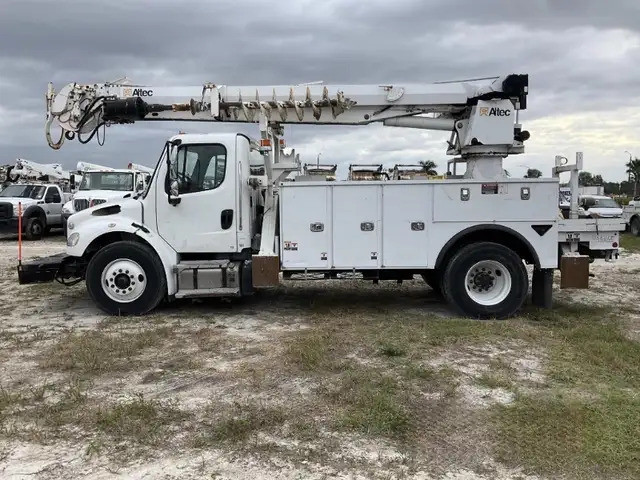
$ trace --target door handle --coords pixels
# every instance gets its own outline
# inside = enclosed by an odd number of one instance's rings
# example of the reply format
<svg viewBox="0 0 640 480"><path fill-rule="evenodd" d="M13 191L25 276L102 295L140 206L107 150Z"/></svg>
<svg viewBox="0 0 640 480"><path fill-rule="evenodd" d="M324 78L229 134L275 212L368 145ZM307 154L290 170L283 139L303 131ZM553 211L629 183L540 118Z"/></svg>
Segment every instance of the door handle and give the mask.
<svg viewBox="0 0 640 480"><path fill-rule="evenodd" d="M226 209L221 212L221 227L224 231L225 230L229 229L232 225L233 221L233 210L231 209Z"/></svg>

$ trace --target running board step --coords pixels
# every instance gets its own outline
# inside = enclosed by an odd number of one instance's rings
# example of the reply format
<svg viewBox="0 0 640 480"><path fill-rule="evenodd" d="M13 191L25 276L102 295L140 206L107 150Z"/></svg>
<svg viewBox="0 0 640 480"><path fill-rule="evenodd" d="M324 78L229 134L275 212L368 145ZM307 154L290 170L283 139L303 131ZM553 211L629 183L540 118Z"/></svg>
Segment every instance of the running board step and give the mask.
<svg viewBox="0 0 640 480"><path fill-rule="evenodd" d="M240 289L231 287L220 287L222 288L201 289L179 290L175 295L176 299L188 298L209 297L236 296L240 295Z"/></svg>

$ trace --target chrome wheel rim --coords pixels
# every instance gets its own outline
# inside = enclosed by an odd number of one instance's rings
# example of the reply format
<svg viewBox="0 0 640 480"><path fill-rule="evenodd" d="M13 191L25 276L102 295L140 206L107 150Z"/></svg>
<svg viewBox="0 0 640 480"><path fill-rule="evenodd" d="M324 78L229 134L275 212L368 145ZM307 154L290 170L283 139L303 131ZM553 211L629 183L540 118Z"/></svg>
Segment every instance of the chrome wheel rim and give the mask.
<svg viewBox="0 0 640 480"><path fill-rule="evenodd" d="M119 303L129 303L137 299L144 293L147 283L146 271L135 261L128 259L118 259L108 264L103 270L101 277L101 283L104 293L111 299Z"/></svg>
<svg viewBox="0 0 640 480"><path fill-rule="evenodd" d="M473 265L467 272L465 279L465 287L470 298L475 302L481 305L488 306L497 305L506 299L511 290L512 282L512 278L510 272L504 265L497 261L493 260L483 260Z"/></svg>

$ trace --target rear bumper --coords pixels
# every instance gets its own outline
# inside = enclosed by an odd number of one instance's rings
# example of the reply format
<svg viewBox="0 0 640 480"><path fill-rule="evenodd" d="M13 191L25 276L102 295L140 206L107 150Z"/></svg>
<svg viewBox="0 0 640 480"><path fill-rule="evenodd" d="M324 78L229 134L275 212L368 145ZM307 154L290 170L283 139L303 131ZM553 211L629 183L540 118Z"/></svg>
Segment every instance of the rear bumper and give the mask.
<svg viewBox="0 0 640 480"><path fill-rule="evenodd" d="M62 280L67 279L80 278L84 278L84 265L78 258L70 256L64 253L60 253L52 256L40 258L23 263L18 266L18 274L19 284L24 284L43 283L52 281L57 278Z"/></svg>
<svg viewBox="0 0 640 480"><path fill-rule="evenodd" d="M18 218L16 217L6 219L0 219L0 234L18 234Z"/></svg>

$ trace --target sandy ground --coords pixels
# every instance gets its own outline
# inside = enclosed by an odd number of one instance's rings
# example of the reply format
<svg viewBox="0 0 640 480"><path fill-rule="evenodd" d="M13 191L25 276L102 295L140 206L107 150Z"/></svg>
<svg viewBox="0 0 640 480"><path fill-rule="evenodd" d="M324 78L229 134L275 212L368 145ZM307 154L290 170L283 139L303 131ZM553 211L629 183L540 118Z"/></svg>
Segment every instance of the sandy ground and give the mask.
<svg viewBox="0 0 640 480"><path fill-rule="evenodd" d="M17 247L14 239L0 240L0 330L5 333L4 348L0 353L0 387L68 382L69 373L39 368L38 354L70 332L109 330L121 332L136 332L141 322L169 324L175 329L176 339L170 348L180 349L180 339L204 328L216 329L225 347L220 351L203 351L188 346L180 355L195 359L197 366L173 372L159 356L157 364L151 357L142 369L94 378L90 392L91 397L113 400L126 399L141 393L145 398L177 400L182 408L197 411L205 408L212 396L236 401L238 396L273 399L273 393L244 388L240 394L233 373L259 364L291 333L307 328L309 320L305 306L310 296L335 296L335 302L344 301L340 289L347 288L353 302L366 302L372 308L394 305L408 312L429 309L442 317L453 315L437 298L423 295L426 286L418 280L399 286L391 284L374 287L369 283L349 282L346 288L337 283L316 282L290 287L281 295L254 298L242 304L230 304L220 301L196 303L184 302L162 308L160 312L146 319L114 320L105 316L92 305L82 284L68 288L55 284L36 286L18 286L15 270ZM118 460L108 455L88 453L91 438L79 443L58 438L40 443L6 436L0 437L0 477L15 479L128 478L171 479L200 478L230 479L349 478L395 478L475 480L500 479L536 479L519 470L507 469L487 456L482 462L483 468L470 469L462 462L438 471L407 467L413 460L390 443L345 434L335 438L338 447L324 456L256 455L231 448L169 449ZM483 388L471 381L487 371L487 366L495 357L507 362L523 382L543 382L544 351L519 349L516 344L445 350L427 361L434 368L449 367L461 376L459 391L468 408L481 409L495 403L510 403L513 394L500 388ZM584 291L555 291L555 299L571 299L613 307L633 304L638 293L629 281L640 269L640 255L625 253L617 263L598 262L592 265L591 290ZM63 238L52 236L43 241L25 243L24 258L49 255L63 251ZM313 396L314 383L301 380L282 383L276 387L282 397ZM640 338L640 321L632 315L629 319L629 336ZM281 448L296 449L285 440L276 438L272 441Z"/></svg>

